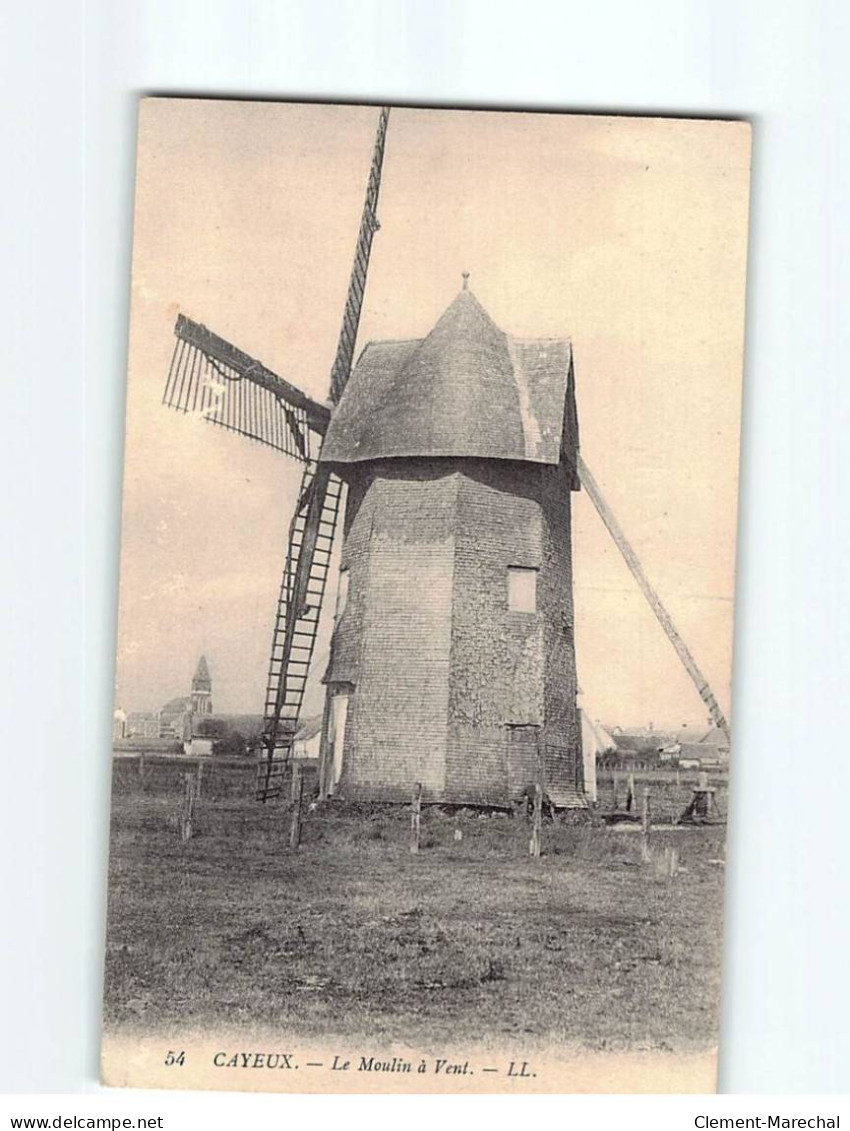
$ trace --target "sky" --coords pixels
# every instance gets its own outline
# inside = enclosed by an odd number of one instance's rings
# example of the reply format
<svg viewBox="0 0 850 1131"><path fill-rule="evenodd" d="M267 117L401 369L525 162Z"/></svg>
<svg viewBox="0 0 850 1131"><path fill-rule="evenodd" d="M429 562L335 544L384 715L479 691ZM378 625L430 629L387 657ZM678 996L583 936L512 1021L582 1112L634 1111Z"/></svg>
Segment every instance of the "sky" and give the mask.
<svg viewBox="0 0 850 1131"><path fill-rule="evenodd" d="M750 137L744 123L394 108L389 120L379 214L358 341L425 336L461 287L461 274L499 327L513 336L572 338L582 454L719 701L729 713ZM116 703L128 711L151 710L188 689L200 652L210 663L215 711L261 713L275 605L300 467L284 456L161 405L178 311L203 323L318 400L326 400L378 116L377 108L146 98L140 106L127 397ZM577 664L585 709L610 725L701 726L706 709L585 494L573 496ZM320 711L328 625L321 634L304 714Z"/></svg>

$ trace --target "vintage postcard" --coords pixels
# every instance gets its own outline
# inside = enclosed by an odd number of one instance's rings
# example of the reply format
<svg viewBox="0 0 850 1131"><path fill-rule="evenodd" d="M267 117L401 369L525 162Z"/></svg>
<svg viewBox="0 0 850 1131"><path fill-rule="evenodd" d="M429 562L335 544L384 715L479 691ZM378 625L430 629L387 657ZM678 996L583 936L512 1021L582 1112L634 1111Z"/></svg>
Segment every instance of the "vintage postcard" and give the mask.
<svg viewBox="0 0 850 1131"><path fill-rule="evenodd" d="M720 1002L738 464L751 128L746 122L153 98L140 102L117 661L102 1074L109 1085L320 1092L649 1092L714 1090Z"/></svg>

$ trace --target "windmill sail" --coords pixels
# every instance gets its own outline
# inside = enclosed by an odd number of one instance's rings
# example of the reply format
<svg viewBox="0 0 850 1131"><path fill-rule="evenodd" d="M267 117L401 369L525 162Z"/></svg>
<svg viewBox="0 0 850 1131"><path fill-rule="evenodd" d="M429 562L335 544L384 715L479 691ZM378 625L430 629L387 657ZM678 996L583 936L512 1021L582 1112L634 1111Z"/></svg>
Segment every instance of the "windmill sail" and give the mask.
<svg viewBox="0 0 850 1131"><path fill-rule="evenodd" d="M198 323L180 314L175 325L175 346L163 396L163 404L249 438L307 464L314 459L330 418L330 410L272 372L263 365Z"/></svg>
<svg viewBox="0 0 850 1131"><path fill-rule="evenodd" d="M350 375L362 307L372 243L374 235L380 226L377 216L377 211L389 108L383 107L380 114L362 215L337 351L331 374L331 398L334 403L338 402Z"/></svg>
<svg viewBox="0 0 850 1131"><path fill-rule="evenodd" d="M265 757L259 768L257 797L264 801L279 794L285 765L294 739L316 637L342 494L342 483L324 466L310 460L305 467L297 510L291 526L288 553L281 588L271 650L264 728ZM363 301L373 238L379 227L377 211L389 108L383 107L380 115L339 339L331 376L331 401L338 403L350 375Z"/></svg>

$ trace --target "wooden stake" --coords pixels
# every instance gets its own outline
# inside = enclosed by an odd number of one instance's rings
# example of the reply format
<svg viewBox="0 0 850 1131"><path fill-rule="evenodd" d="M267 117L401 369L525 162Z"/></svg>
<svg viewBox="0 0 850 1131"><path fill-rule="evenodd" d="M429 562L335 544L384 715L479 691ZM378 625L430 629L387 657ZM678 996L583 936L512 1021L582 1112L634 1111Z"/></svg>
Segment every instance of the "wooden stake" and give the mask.
<svg viewBox="0 0 850 1131"><path fill-rule="evenodd" d="M300 767L296 767L297 772L297 792L295 796L290 833L290 847L293 851L297 851L300 845L303 795L303 778L300 773Z"/></svg>
<svg viewBox="0 0 850 1131"><path fill-rule="evenodd" d="M636 804L635 784L634 775L630 773L628 776L627 783L626 809L629 813L635 808Z"/></svg>
<svg viewBox="0 0 850 1131"><path fill-rule="evenodd" d="M145 778L145 756L144 751L140 751L138 761L138 773L140 784L144 786Z"/></svg>
<svg viewBox="0 0 850 1131"><path fill-rule="evenodd" d="M416 783L413 788L411 822L410 845L410 854L419 854L420 846L421 818L421 802L422 788L421 783Z"/></svg>
<svg viewBox="0 0 850 1131"><path fill-rule="evenodd" d="M201 797L202 789L203 772L204 766L203 762L199 760L197 764L196 796L198 799Z"/></svg>
<svg viewBox="0 0 850 1131"><path fill-rule="evenodd" d="M538 858L541 854L542 806L543 791L539 782L535 784L533 814L532 834L530 842L529 851L530 855Z"/></svg>
<svg viewBox="0 0 850 1131"><path fill-rule="evenodd" d="M698 775L697 789L700 794L699 803L696 807L696 814L707 820L711 815L712 799L713 799L712 792L709 786L709 774L705 771L700 771Z"/></svg>
<svg viewBox="0 0 850 1131"><path fill-rule="evenodd" d="M193 813L195 797L195 781L194 777L190 772L184 775L185 781L185 794L183 815L181 825L181 838L183 842L187 842L193 836Z"/></svg>
<svg viewBox="0 0 850 1131"><path fill-rule="evenodd" d="M612 811L617 811L619 807L619 779L618 775L615 771L613 774L613 788Z"/></svg>
<svg viewBox="0 0 850 1131"><path fill-rule="evenodd" d="M641 818L644 841L648 845L650 840L651 824L651 811L650 790L648 786L643 789Z"/></svg>

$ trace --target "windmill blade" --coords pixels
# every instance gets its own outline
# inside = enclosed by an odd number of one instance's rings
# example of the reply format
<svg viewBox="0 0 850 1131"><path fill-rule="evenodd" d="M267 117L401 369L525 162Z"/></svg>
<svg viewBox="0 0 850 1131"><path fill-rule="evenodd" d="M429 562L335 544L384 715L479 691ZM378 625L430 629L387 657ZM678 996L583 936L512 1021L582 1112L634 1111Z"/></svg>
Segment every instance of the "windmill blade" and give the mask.
<svg viewBox="0 0 850 1131"><path fill-rule="evenodd" d="M709 685L676 627L670 615L647 578L637 556L604 498L596 481L580 454L577 458L577 468L580 481L613 539L632 574L709 711L716 726L729 738L730 730L729 725Z"/></svg>
<svg viewBox="0 0 850 1131"><path fill-rule="evenodd" d="M181 314L175 325L176 342L163 395L163 404L249 438L304 463L315 458L330 417L330 410L317 402L249 356L206 328Z"/></svg>
<svg viewBox="0 0 850 1131"><path fill-rule="evenodd" d="M292 525L272 645L264 726L266 757L259 768L257 797L264 801L279 794L283 773L295 733L318 627L343 485L325 466L307 464L296 514ZM337 350L331 373L331 401L337 404L348 381L352 366L374 234L379 228L377 210L389 109L385 106L380 112L363 209Z"/></svg>
<svg viewBox="0 0 850 1131"><path fill-rule="evenodd" d="M359 325L373 238L380 225L377 216L377 211L385 144L390 108L383 107L380 113L367 187L341 330L331 376L331 400L337 404L350 375Z"/></svg>

